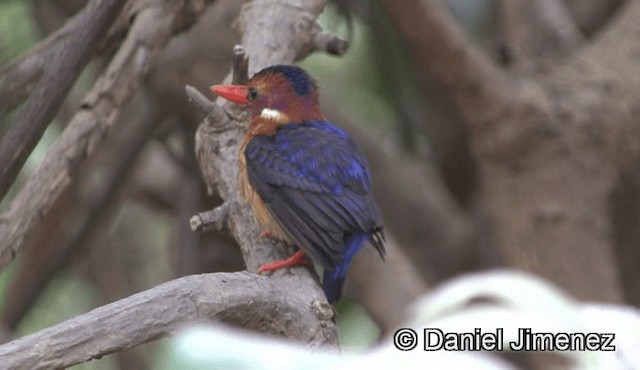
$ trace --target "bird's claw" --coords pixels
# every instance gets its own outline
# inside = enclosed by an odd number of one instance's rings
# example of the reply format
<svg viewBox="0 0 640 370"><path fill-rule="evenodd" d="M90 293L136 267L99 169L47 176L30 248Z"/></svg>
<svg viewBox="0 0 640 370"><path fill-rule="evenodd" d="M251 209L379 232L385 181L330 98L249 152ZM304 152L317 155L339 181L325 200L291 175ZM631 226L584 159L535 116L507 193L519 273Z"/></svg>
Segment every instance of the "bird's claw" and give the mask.
<svg viewBox="0 0 640 370"><path fill-rule="evenodd" d="M257 273L262 275L266 273L281 269L286 268L301 266L309 266L313 264L306 256L303 251L298 251L290 257L284 260L272 262L273 263L264 264L258 269Z"/></svg>
<svg viewBox="0 0 640 370"><path fill-rule="evenodd" d="M268 230L264 230L259 234L258 239L261 240L269 238L270 238L274 235Z"/></svg>

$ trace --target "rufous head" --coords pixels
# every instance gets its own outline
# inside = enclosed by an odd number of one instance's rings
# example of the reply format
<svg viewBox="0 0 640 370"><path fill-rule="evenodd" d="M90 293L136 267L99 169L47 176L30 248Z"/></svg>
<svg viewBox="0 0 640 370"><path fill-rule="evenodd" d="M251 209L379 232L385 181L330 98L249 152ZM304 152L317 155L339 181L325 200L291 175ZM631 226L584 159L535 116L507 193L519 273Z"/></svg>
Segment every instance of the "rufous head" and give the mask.
<svg viewBox="0 0 640 370"><path fill-rule="evenodd" d="M210 88L213 92L230 101L240 104L248 105L254 119L267 120L272 121L277 124L300 123L312 120L322 119L322 115L319 110L317 87L315 82L306 71L296 66L290 65L275 65L266 68L255 74L246 85L215 85Z"/></svg>

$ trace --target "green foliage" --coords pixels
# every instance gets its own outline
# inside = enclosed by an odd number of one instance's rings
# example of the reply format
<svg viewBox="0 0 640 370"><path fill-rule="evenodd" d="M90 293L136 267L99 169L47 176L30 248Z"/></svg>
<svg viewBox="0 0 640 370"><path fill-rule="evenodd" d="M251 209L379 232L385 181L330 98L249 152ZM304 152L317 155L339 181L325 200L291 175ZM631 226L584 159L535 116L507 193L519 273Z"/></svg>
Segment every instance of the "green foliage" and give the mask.
<svg viewBox="0 0 640 370"><path fill-rule="evenodd" d="M68 273L63 273L50 282L32 310L31 309L24 319L18 327L16 333L20 336L34 332L56 324L64 320L78 315L88 311L94 307L99 303L98 296L93 286L89 284L86 280L76 275Z"/></svg>
<svg viewBox="0 0 640 370"><path fill-rule="evenodd" d="M32 17L31 16L33 2L24 0L2 0L0 3L0 66L15 58L26 51L38 40L37 29Z"/></svg>
<svg viewBox="0 0 640 370"><path fill-rule="evenodd" d="M374 345L378 339L381 333L380 328L376 325L362 306L343 297L336 307L338 312L337 319L341 348L344 353L356 352L360 352Z"/></svg>

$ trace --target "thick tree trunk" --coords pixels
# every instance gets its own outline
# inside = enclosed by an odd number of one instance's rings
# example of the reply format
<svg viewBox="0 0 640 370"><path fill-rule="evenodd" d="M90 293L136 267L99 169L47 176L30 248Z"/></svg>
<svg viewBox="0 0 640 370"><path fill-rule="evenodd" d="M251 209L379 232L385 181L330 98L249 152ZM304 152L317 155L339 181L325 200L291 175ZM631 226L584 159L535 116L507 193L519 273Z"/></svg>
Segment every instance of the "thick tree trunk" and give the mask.
<svg viewBox="0 0 640 370"><path fill-rule="evenodd" d="M631 3L623 10L612 26L587 48L530 83L522 83L519 102L497 121L494 127L475 130L475 146L480 157L485 202L494 219L497 239L510 265L537 273L557 283L578 298L592 300L621 301L622 294L615 255L616 249L611 202L613 192L620 182L621 172L637 158L640 144L638 115L640 104L637 93L640 89L640 48L636 41L640 36L640 3Z"/></svg>
<svg viewBox="0 0 640 370"><path fill-rule="evenodd" d="M482 202L493 220L492 230L509 266L538 274L554 282L577 298L615 302L623 299L616 257L618 236L613 220L620 208L612 206L613 195L620 187L621 175L638 157L640 123L637 118L640 111L640 44L640 2L630 2L612 19L608 28L581 50L575 51L579 44L567 45L565 59L558 61L546 60L513 76L500 70L456 28L450 15L436 2L383 2L387 12L410 45L414 58L419 65L448 87L469 128L473 150L480 170ZM542 24L546 31L561 32L555 24Z"/></svg>

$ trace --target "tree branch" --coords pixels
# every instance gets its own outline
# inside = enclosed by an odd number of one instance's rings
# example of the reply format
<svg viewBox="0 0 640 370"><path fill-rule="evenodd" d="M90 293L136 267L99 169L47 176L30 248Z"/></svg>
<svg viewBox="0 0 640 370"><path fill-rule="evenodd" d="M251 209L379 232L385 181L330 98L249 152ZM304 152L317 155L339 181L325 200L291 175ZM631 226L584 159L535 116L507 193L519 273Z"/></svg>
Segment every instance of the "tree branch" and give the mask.
<svg viewBox="0 0 640 370"><path fill-rule="evenodd" d="M28 52L12 63L0 69L0 119L4 116L7 112L21 103L29 96L42 76L44 68L65 44L68 38L84 33L82 28L77 27L81 17L75 17L59 29L52 33L44 40L40 42ZM137 0L127 2L119 17L114 21L110 30L103 38L99 40L94 48L95 52L102 52L108 50L114 45L118 44L125 36L131 22L146 5L144 1Z"/></svg>
<svg viewBox="0 0 640 370"><path fill-rule="evenodd" d="M203 94L192 86L188 85L185 87L185 91L191 103L200 109L206 114L211 114L215 109L220 110L220 107L216 105L211 101Z"/></svg>
<svg viewBox="0 0 640 370"><path fill-rule="evenodd" d="M140 153L149 139L158 120L157 111L138 109L137 117L118 123L119 131L114 133L97 154L107 158L99 169L85 169L79 179L80 188L86 189L86 196L75 199L76 205L62 221L70 230L55 240L47 241L53 244L52 251L38 267L37 273L29 274L29 279L21 282L19 296L14 296L11 304L6 307L2 315L8 326L15 328L23 317L27 313L46 286L80 251L90 246L91 238L101 226L107 223L117 204L117 197ZM101 173L101 182L92 181L96 172Z"/></svg>
<svg viewBox="0 0 640 370"><path fill-rule="evenodd" d="M25 100L37 85L44 71L44 67L51 62L52 58L64 43L65 40L75 31L76 34L82 33L78 27L82 17L78 16L66 23L63 27L52 33L44 40L39 43L17 60L6 66L0 69L0 117L4 116L7 112Z"/></svg>
<svg viewBox="0 0 640 370"><path fill-rule="evenodd" d="M276 281L253 274L239 272L195 275L174 280L91 311L54 326L0 346L0 355L3 367L18 369L41 369L64 368L115 352L128 349L173 333L182 326L196 321L209 320L219 320L247 328L278 335L286 334L290 338L305 343L311 347L318 347L334 343L318 333L325 331L324 326L332 326L333 312L329 306L307 304L298 297L305 297L304 285L293 286L281 285Z"/></svg>
<svg viewBox="0 0 640 370"><path fill-rule="evenodd" d="M159 52L175 32L185 26L182 12L186 9L197 11L197 7L190 3L166 0L151 3L138 14L129 34L107 69L86 97L83 106L76 114L63 133L50 150L39 168L30 176L25 185L12 202L7 210L0 215L0 267L6 266L13 258L23 243L25 237L36 223L47 213L54 201L64 189L68 187L76 173L79 164L94 151L96 145L103 141L109 130L120 114L123 107L139 88ZM194 0L196 4L205 4Z"/></svg>
<svg viewBox="0 0 640 370"><path fill-rule="evenodd" d="M564 1L560 0L543 0L535 3L539 20L537 23L539 30L544 32L545 42L541 46L542 48L549 47L554 54L565 55L579 47L584 40L583 36L577 25L572 17L569 9Z"/></svg>
<svg viewBox="0 0 640 370"><path fill-rule="evenodd" d="M543 0L532 2L521 0L503 0L499 2L504 41L503 50L507 65L520 74L531 74L545 58L556 58L568 55L582 44L584 38L573 19L565 3L559 0Z"/></svg>
<svg viewBox="0 0 640 370"><path fill-rule="evenodd" d="M222 103L222 109L216 109L200 124L196 136L196 151L201 170L210 192L217 191L224 200L227 205L235 209L228 221L229 227L240 247L248 271L255 272L265 262L286 258L288 254L282 244L269 239L258 239L259 235L262 231L257 224L254 216L245 200L239 197L237 179L239 146L242 141L248 117L246 111L230 103ZM314 41L321 30L315 20L326 4L326 0L298 0L286 1L256 0L244 6L238 21L243 35L241 43L249 56L248 75L272 64L291 63L317 49ZM297 268L275 272L269 277L281 287L298 288L297 298L307 307L321 303L329 307L324 294L314 278L307 269ZM335 325L325 325L324 331L317 334L325 336L322 342L337 344L337 333ZM236 53L236 60L241 60L240 56Z"/></svg>
<svg viewBox="0 0 640 370"><path fill-rule="evenodd" d="M210 230L225 231L229 229L229 221L233 212L234 212L237 205L226 202L212 210L201 212L191 217L190 224L192 230L197 232Z"/></svg>
<svg viewBox="0 0 640 370"><path fill-rule="evenodd" d="M63 41L64 45L60 47L51 60L42 79L14 121L11 128L0 144L0 162L4 164L0 169L0 200L3 199L27 158L41 137L49 123L57 113L64 99L82 70L89 60L91 53L98 41L107 31L127 0L92 0L85 8L74 23L74 27L70 31L69 36Z"/></svg>
<svg viewBox="0 0 640 370"><path fill-rule="evenodd" d="M564 0L572 15L580 29L591 38L598 33L602 28L612 17L628 0Z"/></svg>
<svg viewBox="0 0 640 370"><path fill-rule="evenodd" d="M438 78L448 87L459 102L464 114L474 118L470 121L474 126L481 127L491 122L501 115L512 100L512 88L508 79L477 46L468 41L462 30L448 12L443 3L436 1L404 1L382 0L382 5L392 22L406 40L418 66L426 69L434 76Z"/></svg>

